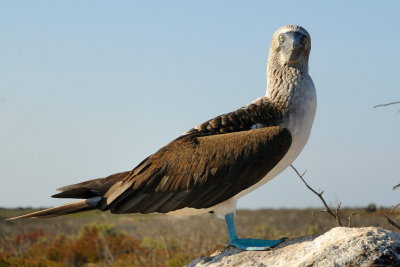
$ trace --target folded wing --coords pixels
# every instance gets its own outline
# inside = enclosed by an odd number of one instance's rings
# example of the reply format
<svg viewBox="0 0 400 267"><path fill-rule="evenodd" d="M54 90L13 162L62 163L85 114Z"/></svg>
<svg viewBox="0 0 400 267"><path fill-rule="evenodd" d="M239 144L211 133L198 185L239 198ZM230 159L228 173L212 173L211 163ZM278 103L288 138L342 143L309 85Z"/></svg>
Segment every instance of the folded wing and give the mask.
<svg viewBox="0 0 400 267"><path fill-rule="evenodd" d="M165 213L187 207L194 208L209 208L230 198L260 181L268 172L274 168L287 152L291 144L291 133L285 128L276 126L224 134L204 136L187 135L172 142L149 157L113 185L103 196L98 208L102 210L109 210L113 213L145 213L158 212Z"/></svg>

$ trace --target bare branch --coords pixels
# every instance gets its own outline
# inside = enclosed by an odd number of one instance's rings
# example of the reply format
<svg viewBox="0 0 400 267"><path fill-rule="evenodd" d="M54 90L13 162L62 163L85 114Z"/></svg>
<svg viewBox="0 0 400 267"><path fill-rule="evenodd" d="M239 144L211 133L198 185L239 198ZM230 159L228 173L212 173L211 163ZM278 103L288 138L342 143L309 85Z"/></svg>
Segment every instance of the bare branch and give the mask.
<svg viewBox="0 0 400 267"><path fill-rule="evenodd" d="M400 230L400 225L395 222L390 218L387 216L383 216L388 222L398 230Z"/></svg>
<svg viewBox="0 0 400 267"><path fill-rule="evenodd" d="M338 225L342 226L340 219L340 213L341 203L339 202L335 211L335 218L338 224Z"/></svg>
<svg viewBox="0 0 400 267"><path fill-rule="evenodd" d="M395 190L400 187L400 184L398 184L394 186L393 185L392 190Z"/></svg>
<svg viewBox="0 0 400 267"><path fill-rule="evenodd" d="M304 180L303 175L306 173L304 172L302 176L295 167L291 164L290 166L296 173L306 186L306 187L319 197L320 199L323 203L326 209L326 210L315 212L314 211L313 216L315 213L326 212L334 218L339 226L343 226L340 220L339 213L340 205L341 207L340 203L339 203L335 213L335 215L332 211L327 204L324 198L322 197L323 191L322 191L319 193L309 186L307 182Z"/></svg>
<svg viewBox="0 0 400 267"><path fill-rule="evenodd" d="M376 105L372 108L383 107L396 104L400 104L400 101L394 101L396 102L392 102L384 104L383 104Z"/></svg>
<svg viewBox="0 0 400 267"><path fill-rule="evenodd" d="M351 220L354 215L358 215L360 213L354 212L356 213L352 213L348 218L348 227L352 227L352 221Z"/></svg>

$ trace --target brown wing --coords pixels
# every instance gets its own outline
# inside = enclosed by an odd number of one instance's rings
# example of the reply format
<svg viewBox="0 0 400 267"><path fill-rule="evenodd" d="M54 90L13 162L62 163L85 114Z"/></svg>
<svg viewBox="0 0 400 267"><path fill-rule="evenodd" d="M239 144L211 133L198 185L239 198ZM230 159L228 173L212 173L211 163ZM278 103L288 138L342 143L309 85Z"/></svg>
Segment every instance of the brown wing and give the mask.
<svg viewBox="0 0 400 267"><path fill-rule="evenodd" d="M277 126L245 131L200 137L188 136L175 140L146 159L123 179L115 183L105 194L99 208L103 210L109 210L113 213L143 213L158 212L165 213L187 207L196 208L209 208L234 196L243 190L257 183L281 160L288 150L291 144L291 133L285 128Z"/></svg>
<svg viewBox="0 0 400 267"><path fill-rule="evenodd" d="M269 99L265 97L262 97L246 106L231 112L217 116L209 120L186 132L186 134L195 134L199 136L203 135L222 134L250 130L255 124L260 124L266 127L279 125L283 115L282 108L278 108L275 104L271 103Z"/></svg>

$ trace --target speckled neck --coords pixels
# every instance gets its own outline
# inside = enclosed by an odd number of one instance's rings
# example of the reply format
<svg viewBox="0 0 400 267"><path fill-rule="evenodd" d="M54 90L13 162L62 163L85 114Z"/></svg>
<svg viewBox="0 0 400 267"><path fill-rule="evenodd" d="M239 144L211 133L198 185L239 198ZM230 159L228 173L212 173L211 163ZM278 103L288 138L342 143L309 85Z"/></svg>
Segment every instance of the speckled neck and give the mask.
<svg viewBox="0 0 400 267"><path fill-rule="evenodd" d="M278 55L271 50L268 62L267 73L267 90L266 95L271 101L284 110L289 111L291 105L298 101L295 100L304 92L301 92L302 84L306 80L311 79L308 74L308 68L307 64L304 64L294 67L286 65L281 65L278 60Z"/></svg>

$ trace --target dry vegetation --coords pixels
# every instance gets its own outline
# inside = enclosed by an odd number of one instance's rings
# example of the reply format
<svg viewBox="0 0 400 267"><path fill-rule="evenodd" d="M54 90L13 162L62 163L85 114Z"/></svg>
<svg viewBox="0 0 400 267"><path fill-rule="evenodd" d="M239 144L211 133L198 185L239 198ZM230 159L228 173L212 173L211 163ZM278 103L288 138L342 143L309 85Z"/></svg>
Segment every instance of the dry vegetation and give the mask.
<svg viewBox="0 0 400 267"><path fill-rule="evenodd" d="M144 266L180 266L201 255L208 255L226 244L226 233L224 221L216 218L211 214L188 217L181 219L170 216L160 215L115 215L97 212L91 212L49 219L32 219L17 221L3 221L6 218L28 212L32 210L15 210L1 209L0 214L0 266ZM238 211L237 222L239 235L248 237L265 238L279 238L283 236L292 237L322 233L335 226L335 221L326 214L317 214L312 217L313 210L309 209L299 210L280 209L282 210L259 210L255 211L243 210ZM369 212L364 209L341 209L341 214L346 217L355 212L360 213L352 219L352 226L378 226L394 230L394 228L381 217L390 213L390 209L379 209L374 212ZM400 216L392 213L393 218Z"/></svg>

